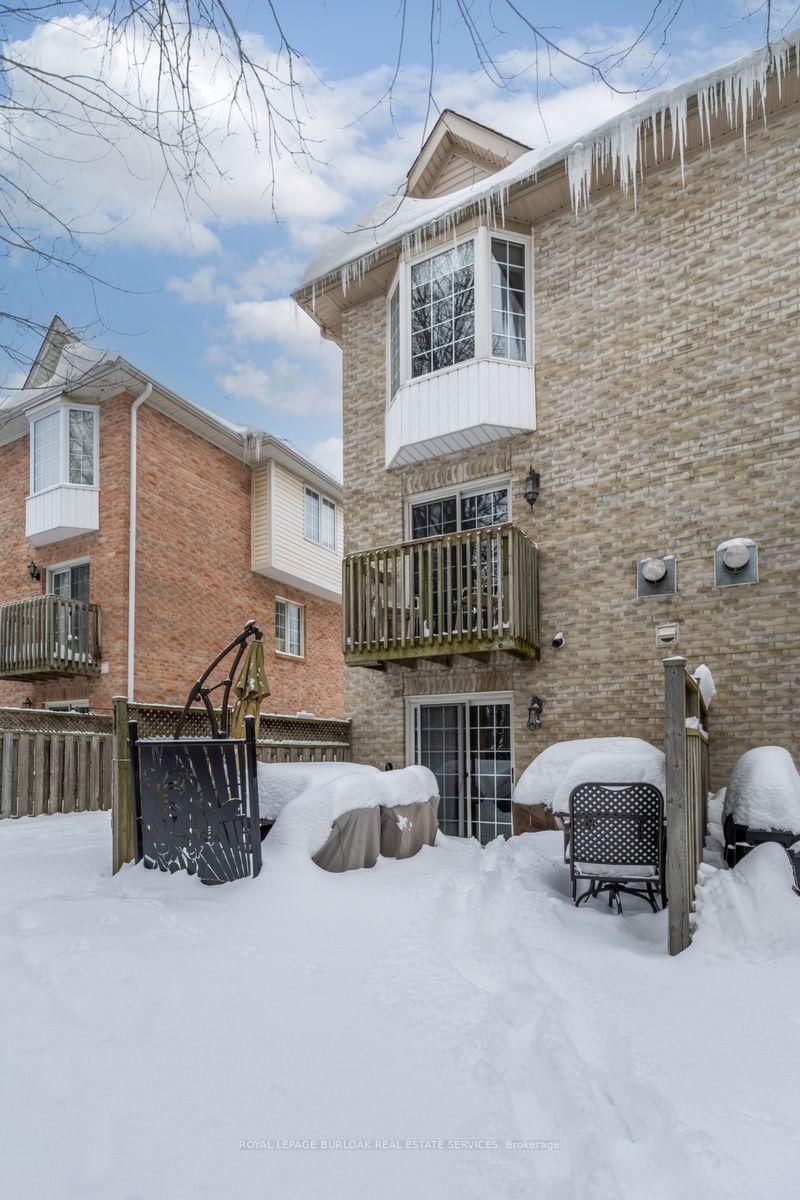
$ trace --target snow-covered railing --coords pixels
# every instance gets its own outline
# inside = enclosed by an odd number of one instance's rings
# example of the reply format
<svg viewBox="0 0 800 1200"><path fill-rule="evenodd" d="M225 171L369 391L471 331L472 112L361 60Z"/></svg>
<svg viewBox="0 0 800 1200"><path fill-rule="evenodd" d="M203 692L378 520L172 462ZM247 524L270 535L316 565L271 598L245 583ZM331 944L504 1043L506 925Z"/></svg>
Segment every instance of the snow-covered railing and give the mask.
<svg viewBox="0 0 800 1200"><path fill-rule="evenodd" d="M665 660L665 747L667 846L666 875L669 923L669 953L675 955L687 948L691 941L691 918L699 868L702 858L707 822L707 801L709 782L708 712L700 682L686 670L686 659L676 656Z"/></svg>

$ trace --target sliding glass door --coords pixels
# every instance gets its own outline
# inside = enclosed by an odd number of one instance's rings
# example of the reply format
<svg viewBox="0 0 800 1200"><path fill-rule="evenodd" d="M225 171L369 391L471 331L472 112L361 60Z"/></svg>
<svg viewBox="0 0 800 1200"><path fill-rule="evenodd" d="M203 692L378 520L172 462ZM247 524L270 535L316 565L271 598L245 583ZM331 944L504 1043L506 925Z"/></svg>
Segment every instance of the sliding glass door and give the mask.
<svg viewBox="0 0 800 1200"><path fill-rule="evenodd" d="M513 752L510 702L479 698L444 702L413 701L411 710L413 725L413 761L429 768L437 778L440 797L439 824L444 833L453 836L474 836L484 845L497 836L509 836L511 832L511 795L513 787Z"/></svg>

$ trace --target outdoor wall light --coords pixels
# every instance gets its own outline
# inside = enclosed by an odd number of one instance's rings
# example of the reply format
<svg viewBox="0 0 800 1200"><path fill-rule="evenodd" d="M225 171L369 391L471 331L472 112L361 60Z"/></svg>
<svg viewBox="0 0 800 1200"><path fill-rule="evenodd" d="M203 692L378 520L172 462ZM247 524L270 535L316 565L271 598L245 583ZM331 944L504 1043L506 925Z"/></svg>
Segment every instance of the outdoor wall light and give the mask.
<svg viewBox="0 0 800 1200"><path fill-rule="evenodd" d="M532 508L538 498L540 489L540 475L532 466L529 470L525 480L524 493L524 498L531 508Z"/></svg>
<svg viewBox="0 0 800 1200"><path fill-rule="evenodd" d="M29 696L23 700L22 707L26 709L33 709L33 702Z"/></svg>
<svg viewBox="0 0 800 1200"><path fill-rule="evenodd" d="M34 581L39 581L41 578L41 573L35 562L31 560L28 565L27 569L31 580Z"/></svg>
<svg viewBox="0 0 800 1200"><path fill-rule="evenodd" d="M540 729L542 723L540 718L544 703L542 699L536 695L532 695L529 706L528 713L528 729L532 731L536 731Z"/></svg>

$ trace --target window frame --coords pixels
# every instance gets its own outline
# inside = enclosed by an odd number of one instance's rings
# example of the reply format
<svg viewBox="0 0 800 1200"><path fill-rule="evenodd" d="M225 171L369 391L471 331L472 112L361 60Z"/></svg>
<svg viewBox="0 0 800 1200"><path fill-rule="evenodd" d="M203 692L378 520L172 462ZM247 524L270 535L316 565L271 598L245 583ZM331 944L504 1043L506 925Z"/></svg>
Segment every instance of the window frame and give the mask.
<svg viewBox="0 0 800 1200"><path fill-rule="evenodd" d="M91 565L89 556L84 556L50 565L46 568L45 587L45 594L56 594L52 592L52 577L57 574L67 571L71 571L74 567L85 566L89 567L89 596L91 596Z"/></svg>
<svg viewBox="0 0 800 1200"><path fill-rule="evenodd" d="M303 530L304 540L331 553L336 553L339 537L338 505L332 498L308 483L304 483L303 500ZM317 515L317 538L311 536L308 531L306 503L309 496L315 496L318 504ZM333 512L333 545L328 545L323 539L323 527L322 514L324 505L328 505Z"/></svg>
<svg viewBox="0 0 800 1200"><path fill-rule="evenodd" d="M444 237L420 253L402 256L386 297L386 407L390 408L405 387L419 384L450 371L461 370L483 360L512 364L521 367L534 365L534 308L533 230L528 234L480 224L453 237ZM475 353L473 358L437 369L417 377L412 377L411 346L411 268L451 247L461 245L469 241L474 241L475 303ZM495 239L522 245L524 252L525 287L525 332L526 356L523 360L493 355L492 348L491 242ZM400 336L399 383L396 393L392 394L391 365L391 302L396 291L399 295L399 332Z"/></svg>
<svg viewBox="0 0 800 1200"><path fill-rule="evenodd" d="M72 487L83 491L98 490L100 481L99 460L99 411L97 405L82 404L62 401L28 414L29 428L29 496L40 495L59 487ZM87 412L93 415L93 480L91 484L71 483L69 476L69 450L70 416L71 412ZM35 486L35 427L38 422L57 414L59 416L58 439L58 477L55 482L37 490Z"/></svg>
<svg viewBox="0 0 800 1200"><path fill-rule="evenodd" d="M456 499L456 532L462 532L461 501L473 496L489 492L506 489L508 499L508 514L506 523L511 523L513 519L512 504L513 490L510 476L502 475L482 480L474 481L464 484L457 484L413 495L407 498L405 504L404 523L407 541L413 541L412 511L415 506L436 501L452 496Z"/></svg>
<svg viewBox="0 0 800 1200"><path fill-rule="evenodd" d="M284 606L284 644L287 648L289 644L288 635L288 617L290 608L296 608L299 613L299 652L295 653L288 649L279 649L276 629L274 633L275 642L274 654L297 661L305 659L306 636L305 623L305 604L278 595L274 602L276 619L279 605Z"/></svg>

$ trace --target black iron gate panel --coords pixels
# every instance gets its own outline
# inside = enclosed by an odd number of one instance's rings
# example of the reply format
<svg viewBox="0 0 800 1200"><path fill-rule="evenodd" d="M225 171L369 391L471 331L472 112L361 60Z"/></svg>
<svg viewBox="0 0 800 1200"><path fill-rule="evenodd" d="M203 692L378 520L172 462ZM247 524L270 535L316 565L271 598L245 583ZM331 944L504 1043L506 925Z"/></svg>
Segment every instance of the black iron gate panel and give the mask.
<svg viewBox="0 0 800 1200"><path fill-rule="evenodd" d="M262 866L254 733L254 722L248 718L246 739L138 739L135 721L130 723L130 744L136 802L140 856L147 866L171 872L182 870L196 874L205 883L221 883L258 874Z"/></svg>

